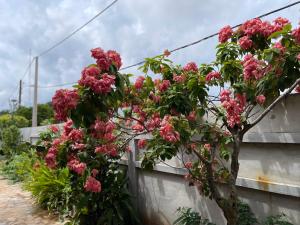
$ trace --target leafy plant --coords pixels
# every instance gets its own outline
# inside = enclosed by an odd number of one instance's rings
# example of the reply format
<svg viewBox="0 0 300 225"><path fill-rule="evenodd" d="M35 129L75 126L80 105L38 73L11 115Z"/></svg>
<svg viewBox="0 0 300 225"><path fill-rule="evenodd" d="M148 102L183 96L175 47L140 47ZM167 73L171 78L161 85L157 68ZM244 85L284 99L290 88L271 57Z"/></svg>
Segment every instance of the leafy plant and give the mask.
<svg viewBox="0 0 300 225"><path fill-rule="evenodd" d="M1 168L1 174L5 176L7 178L14 181L14 182L23 181L29 178L30 174L30 171L34 165L37 160L37 155L36 155L34 150L29 150L31 151L22 152L22 153L18 155L14 155L11 159L5 162Z"/></svg>
<svg viewBox="0 0 300 225"><path fill-rule="evenodd" d="M24 186L26 190L30 191L35 198L38 203L43 207L55 212L58 212L62 215L68 215L72 209L69 201L72 193L70 175L68 168L64 168L55 170L50 169L41 162L35 167L31 169L29 179L25 180Z"/></svg>
<svg viewBox="0 0 300 225"><path fill-rule="evenodd" d="M194 211L190 208L182 207L181 209L181 207L177 209L177 213L179 214L179 217L175 220L173 224L176 225L215 225L215 224L210 222L206 219L203 219L198 213Z"/></svg>
<svg viewBox="0 0 300 225"><path fill-rule="evenodd" d="M263 221L262 225L293 225L293 224L289 222L285 214L279 214L281 215L271 216L268 217L264 220L266 221Z"/></svg>
<svg viewBox="0 0 300 225"><path fill-rule="evenodd" d="M255 225L259 223L255 217L255 216L251 210L250 206L249 205L245 203L240 201L238 204L238 225Z"/></svg>
<svg viewBox="0 0 300 225"><path fill-rule="evenodd" d="M26 144L21 142L21 134L19 130L19 128L14 125L12 125L10 126L2 129L1 132L1 136L2 141L1 145L1 149L4 155L5 155L9 158L16 154L18 154L26 150L27 145Z"/></svg>

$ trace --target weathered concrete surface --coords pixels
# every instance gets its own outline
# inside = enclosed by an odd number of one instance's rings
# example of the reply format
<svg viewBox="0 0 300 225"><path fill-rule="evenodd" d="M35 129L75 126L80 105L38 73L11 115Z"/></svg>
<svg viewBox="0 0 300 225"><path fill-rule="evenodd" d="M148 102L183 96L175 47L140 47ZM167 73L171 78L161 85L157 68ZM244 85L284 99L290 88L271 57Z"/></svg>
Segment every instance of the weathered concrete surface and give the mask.
<svg viewBox="0 0 300 225"><path fill-rule="evenodd" d="M0 176L0 225L62 225L63 223L58 222L58 217L49 215L48 211L40 209L37 205L35 205L30 193L22 190L20 184L9 184L9 181Z"/></svg>

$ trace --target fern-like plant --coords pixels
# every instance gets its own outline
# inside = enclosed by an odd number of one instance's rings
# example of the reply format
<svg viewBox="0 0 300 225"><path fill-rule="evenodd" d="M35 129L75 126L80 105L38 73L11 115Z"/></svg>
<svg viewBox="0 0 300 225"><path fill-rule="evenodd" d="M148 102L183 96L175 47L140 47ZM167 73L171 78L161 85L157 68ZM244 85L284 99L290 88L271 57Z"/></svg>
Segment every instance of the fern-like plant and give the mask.
<svg viewBox="0 0 300 225"><path fill-rule="evenodd" d="M183 207L179 207L177 210L177 212L179 215L179 217L174 221L173 225L215 225L215 224L210 222L206 219L203 219L198 213L194 211L190 208Z"/></svg>

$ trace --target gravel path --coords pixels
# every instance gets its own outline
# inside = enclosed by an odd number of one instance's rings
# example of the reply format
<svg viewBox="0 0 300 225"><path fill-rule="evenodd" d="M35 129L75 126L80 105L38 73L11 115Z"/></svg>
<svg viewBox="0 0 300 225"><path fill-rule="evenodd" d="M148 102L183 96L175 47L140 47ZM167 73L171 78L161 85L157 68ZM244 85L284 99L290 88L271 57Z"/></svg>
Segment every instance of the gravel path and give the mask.
<svg viewBox="0 0 300 225"><path fill-rule="evenodd" d="M0 225L60 225L64 224L56 221L58 221L57 217L49 215L48 211L40 209L39 207L34 204L34 200L31 197L30 193L22 190L20 184L10 184L8 180L0 176Z"/></svg>

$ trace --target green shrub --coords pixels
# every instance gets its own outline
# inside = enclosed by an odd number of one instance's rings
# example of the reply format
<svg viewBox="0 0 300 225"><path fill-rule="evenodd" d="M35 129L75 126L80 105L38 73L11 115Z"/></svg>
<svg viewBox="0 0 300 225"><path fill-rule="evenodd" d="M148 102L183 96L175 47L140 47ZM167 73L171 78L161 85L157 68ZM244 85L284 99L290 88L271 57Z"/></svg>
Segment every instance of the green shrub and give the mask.
<svg viewBox="0 0 300 225"><path fill-rule="evenodd" d="M198 214L200 213L195 212L190 208L181 207L177 209L177 213L179 214L179 217L175 220L173 224L176 225L216 225L206 220L208 219L204 219Z"/></svg>
<svg viewBox="0 0 300 225"><path fill-rule="evenodd" d="M1 134L2 138L1 149L4 155L5 155L9 158L16 154L20 153L20 152L24 146L21 145L21 134L18 127L14 125L12 125L8 127L1 130L2 131Z"/></svg>
<svg viewBox="0 0 300 225"><path fill-rule="evenodd" d="M71 196L71 185L70 174L68 168L59 169L55 170L50 169L41 162L39 167L31 169L30 177L25 181L24 186L26 190L30 191L35 198L38 203L44 208L46 208L51 211L58 212L62 215L68 214L71 210L69 201Z"/></svg>
<svg viewBox="0 0 300 225"><path fill-rule="evenodd" d="M9 114L5 114L0 116L0 127L3 128L8 127L12 125L14 125L18 127L19 128L25 127L29 126L29 120L28 120L24 117L19 115L15 115L13 116Z"/></svg>
<svg viewBox="0 0 300 225"><path fill-rule="evenodd" d="M293 224L289 222L285 214L279 214L281 215L271 216L267 217L265 221L261 224L264 225L293 225Z"/></svg>
<svg viewBox="0 0 300 225"><path fill-rule="evenodd" d="M16 182L27 180L30 175L30 171L33 167L35 163L37 160L37 155L34 153L36 152L32 150L28 152L23 152L19 155L15 155L9 160L5 162L2 166L1 170L1 174L5 176L7 178Z"/></svg>
<svg viewBox="0 0 300 225"><path fill-rule="evenodd" d="M245 203L240 201L238 204L238 224L241 225L254 225L258 224L258 222L253 213L249 205Z"/></svg>

